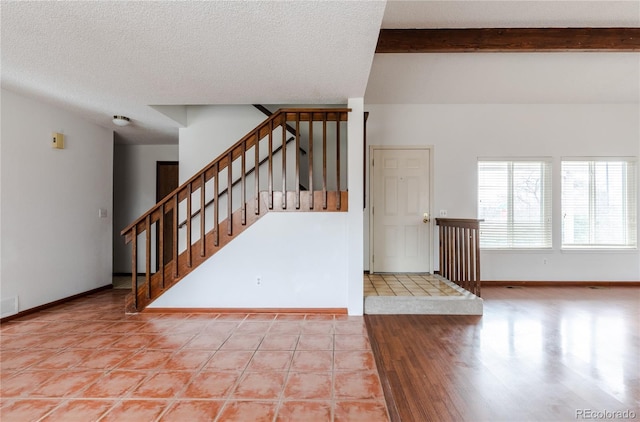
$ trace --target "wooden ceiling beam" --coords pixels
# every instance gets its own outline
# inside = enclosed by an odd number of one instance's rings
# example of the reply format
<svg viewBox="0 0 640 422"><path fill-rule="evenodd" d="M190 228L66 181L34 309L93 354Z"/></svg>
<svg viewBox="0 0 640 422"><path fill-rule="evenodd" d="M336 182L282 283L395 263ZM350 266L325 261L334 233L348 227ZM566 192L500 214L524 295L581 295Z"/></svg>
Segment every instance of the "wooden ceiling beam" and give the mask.
<svg viewBox="0 0 640 422"><path fill-rule="evenodd" d="M627 28L617 27L615 28L480 28L458 29L381 29L375 53L439 53L462 52L565 52L569 51L596 52L640 52L640 28Z"/></svg>

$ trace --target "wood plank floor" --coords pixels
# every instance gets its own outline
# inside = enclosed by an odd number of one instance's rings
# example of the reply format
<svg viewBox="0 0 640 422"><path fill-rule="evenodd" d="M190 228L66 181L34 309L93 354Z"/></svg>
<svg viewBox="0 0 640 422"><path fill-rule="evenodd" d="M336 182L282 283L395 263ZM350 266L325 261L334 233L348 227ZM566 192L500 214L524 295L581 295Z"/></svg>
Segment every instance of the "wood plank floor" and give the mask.
<svg viewBox="0 0 640 422"><path fill-rule="evenodd" d="M640 417L640 288L608 288L602 289L538 287L509 289L503 287L483 288L484 316L380 315L365 316L392 421L566 421L586 419L587 412L622 411L635 412L635 419Z"/></svg>

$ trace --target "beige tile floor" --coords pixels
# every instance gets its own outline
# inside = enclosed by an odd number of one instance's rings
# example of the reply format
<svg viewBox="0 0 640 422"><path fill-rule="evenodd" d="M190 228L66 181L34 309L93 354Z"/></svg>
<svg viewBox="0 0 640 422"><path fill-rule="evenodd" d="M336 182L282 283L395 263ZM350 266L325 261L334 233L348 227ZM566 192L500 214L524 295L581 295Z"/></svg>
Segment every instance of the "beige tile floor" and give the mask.
<svg viewBox="0 0 640 422"><path fill-rule="evenodd" d="M429 274L393 274L384 273L380 274L364 274L364 296L429 296L433 297L440 296L462 296L462 294L437 276Z"/></svg>
<svg viewBox="0 0 640 422"><path fill-rule="evenodd" d="M315 314L268 314L156 313L124 314L125 289L112 289L70 301L0 325L0 418L1 422L54 421L144 422L172 421L187 422L208 421L325 421L330 422L353 421L384 422L389 420L383 393L363 316Z"/></svg>

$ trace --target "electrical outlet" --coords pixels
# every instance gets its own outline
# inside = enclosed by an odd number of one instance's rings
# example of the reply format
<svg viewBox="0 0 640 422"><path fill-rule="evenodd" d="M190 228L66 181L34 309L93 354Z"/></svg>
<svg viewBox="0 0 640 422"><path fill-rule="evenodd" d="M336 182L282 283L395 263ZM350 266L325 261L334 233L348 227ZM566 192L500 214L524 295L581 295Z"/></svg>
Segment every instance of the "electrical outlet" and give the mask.
<svg viewBox="0 0 640 422"><path fill-rule="evenodd" d="M545 258L543 258L543 264L546 265L547 263L547 259Z"/></svg>
<svg viewBox="0 0 640 422"><path fill-rule="evenodd" d="M261 276L257 276L256 279L256 281L257 285L261 285L262 279L262 277Z"/></svg>
<svg viewBox="0 0 640 422"><path fill-rule="evenodd" d="M447 210L440 210L439 213L440 217L447 217Z"/></svg>

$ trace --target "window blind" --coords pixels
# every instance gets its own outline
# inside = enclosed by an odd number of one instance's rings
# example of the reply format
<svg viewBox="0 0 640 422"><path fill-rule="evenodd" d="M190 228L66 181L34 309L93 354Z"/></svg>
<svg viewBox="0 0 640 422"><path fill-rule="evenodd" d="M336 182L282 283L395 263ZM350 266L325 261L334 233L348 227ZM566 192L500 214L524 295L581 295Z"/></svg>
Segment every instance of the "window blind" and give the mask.
<svg viewBox="0 0 640 422"><path fill-rule="evenodd" d="M480 248L548 248L552 246L551 215L552 192L551 187L551 160L537 161L532 160L522 161L496 161L480 160L478 164L478 218L485 220L480 225Z"/></svg>
<svg viewBox="0 0 640 422"><path fill-rule="evenodd" d="M637 246L637 189L636 162L631 159L598 159L594 160L562 160L562 246L570 248L629 248Z"/></svg>

